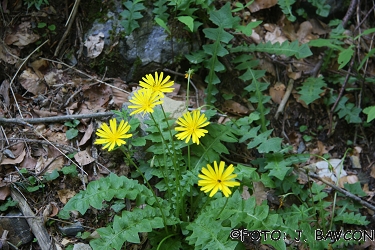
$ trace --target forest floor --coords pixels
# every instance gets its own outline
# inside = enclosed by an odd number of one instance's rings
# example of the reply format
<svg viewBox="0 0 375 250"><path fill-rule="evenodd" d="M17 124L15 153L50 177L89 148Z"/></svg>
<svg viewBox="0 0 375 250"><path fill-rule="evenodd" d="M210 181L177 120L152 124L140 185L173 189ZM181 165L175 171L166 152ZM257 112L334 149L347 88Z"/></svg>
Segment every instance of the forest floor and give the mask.
<svg viewBox="0 0 375 250"><path fill-rule="evenodd" d="M14 192L22 194L33 214L45 219L45 229L62 247L82 240L77 238L64 236L62 231L70 229L56 215L66 202L89 183L113 172L119 175L129 175L130 169L122 160L121 155L102 153L98 156L94 144L96 119L105 120L111 116L110 110L119 110L140 79L127 82L115 75L99 74L82 52L83 45L82 32L75 23L63 41L62 36L67 29L65 25L72 7L64 4L73 1L51 2L40 10L33 8L28 9L19 1L12 2L4 0L2 4L2 21L0 25L0 101L0 215L5 218L13 206L10 197L16 198ZM297 149L321 156L327 154L333 159L344 159L344 166L353 183L359 181L367 196L362 198L375 206L375 126L374 121L365 127L363 123L349 123L344 119L339 119L323 101L319 100L307 106L298 99L297 91L293 91L281 116L275 119L275 114L287 84L288 70L293 64L296 83L302 80L300 73L315 70L318 75L320 68L315 67L322 61L321 56L324 49L313 49L314 55L305 60L305 68L287 59L259 53L264 63L261 67L267 70L271 84L268 93L273 99L267 104L270 109L268 116L273 135L282 138ZM230 86L232 74L221 87L233 93L237 97L230 100L219 100L214 104L230 118L240 118L252 112L252 107L241 96L241 87ZM255 16L263 21L262 28L271 32L275 40L301 34L282 26L282 11L277 6L257 12ZM350 82L344 90L343 83L330 86L335 93L342 93L359 108L363 99L374 105L375 83ZM373 5L355 9L347 29L352 30L369 15L374 20ZM331 57L326 64L323 74L337 74L345 78L346 74L358 75L348 66L338 70L337 58ZM97 210L94 218L84 218L84 230L93 231L99 227L105 227L110 218L103 220L97 220L109 215ZM241 150L225 156L236 162L248 163L258 157L244 146ZM168 72L180 73L171 75L175 82L187 81L183 76L188 68L171 65ZM195 73L193 78L199 88L199 96L204 98L204 71ZM81 51L74 66L70 66L64 56L71 51ZM366 71L360 74L375 77L375 62L370 58L366 65ZM179 101L186 91L181 84L181 89L167 96ZM18 249L39 249L38 242L31 242ZM83 23L88 14L85 9L78 8L78 16ZM344 18L347 8L343 12L324 19L321 23L328 23L330 18ZM359 47L354 62L359 63L365 50ZM374 211L363 209L361 213L371 219ZM367 230L375 228L375 220L370 220ZM65 157L77 152L73 157L74 165ZM244 37L242 42L253 43L252 39ZM373 46L370 40L359 46ZM195 103L195 93L191 92L191 103ZM311 33L306 40L320 35ZM375 245L357 249L375 249ZM53 176L55 170L61 171L59 176ZM365 121L366 117L362 112L359 118ZM322 35L327 27L321 25ZM78 173L78 177L73 177L73 173ZM62 9L63 15L57 14ZM188 65L186 60L181 65ZM238 36L234 42L239 42Z"/></svg>

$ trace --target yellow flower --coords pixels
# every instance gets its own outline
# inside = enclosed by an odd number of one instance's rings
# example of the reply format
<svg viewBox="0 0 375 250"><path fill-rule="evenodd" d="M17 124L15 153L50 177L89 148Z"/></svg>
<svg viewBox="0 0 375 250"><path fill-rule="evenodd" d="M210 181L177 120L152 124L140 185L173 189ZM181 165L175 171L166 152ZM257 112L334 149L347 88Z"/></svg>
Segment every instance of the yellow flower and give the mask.
<svg viewBox="0 0 375 250"><path fill-rule="evenodd" d="M237 177L237 174L233 174L234 169L233 164L229 165L224 172L225 161L221 161L219 167L216 161L214 161L214 170L208 163L206 168L202 168L202 173L197 176L203 180L198 180L198 186L203 186L200 190L206 193L212 190L209 196L210 197L216 194L218 190L221 190L223 194L227 197L232 193L228 187L240 186L240 183L231 179Z"/></svg>
<svg viewBox="0 0 375 250"><path fill-rule="evenodd" d="M204 114L200 114L200 110L195 110L192 112L188 112L178 119L177 122L181 127L176 127L175 130L178 131L183 131L180 133L176 134L176 136L179 140L183 140L186 138L185 142L188 143L191 137L194 144L195 143L199 145L199 138L204 136L208 131L202 128L208 125L207 119L205 115Z"/></svg>
<svg viewBox="0 0 375 250"><path fill-rule="evenodd" d="M134 93L134 95L129 101L135 105L131 105L127 107L134 109L136 109L129 115L131 115L143 112L143 115L147 113L151 113L155 110L152 109L157 105L160 104L164 103L163 102L160 98L159 94L149 89L140 89Z"/></svg>
<svg viewBox="0 0 375 250"><path fill-rule="evenodd" d="M160 77L158 77L158 73L156 71L155 74L155 78L150 74L146 75L146 79L145 77L142 78L144 82L140 81L139 82L140 86L146 89L150 89L154 92L158 93L162 99L164 97L164 93L168 93L173 92L174 88L170 87L174 85L174 81L170 81L170 76L167 76L164 80L163 77L163 72L160 73Z"/></svg>
<svg viewBox="0 0 375 250"><path fill-rule="evenodd" d="M108 152L114 149L115 145L120 146L127 143L122 139L124 139L128 138L132 136L132 134L127 134L131 126L127 123L129 122L124 122L124 120L122 120L117 129L117 123L115 118L114 118L110 120L110 126L108 126L105 122L101 125L100 129L97 130L96 135L101 138L97 139L94 144L105 144L103 148L104 149L108 148Z"/></svg>

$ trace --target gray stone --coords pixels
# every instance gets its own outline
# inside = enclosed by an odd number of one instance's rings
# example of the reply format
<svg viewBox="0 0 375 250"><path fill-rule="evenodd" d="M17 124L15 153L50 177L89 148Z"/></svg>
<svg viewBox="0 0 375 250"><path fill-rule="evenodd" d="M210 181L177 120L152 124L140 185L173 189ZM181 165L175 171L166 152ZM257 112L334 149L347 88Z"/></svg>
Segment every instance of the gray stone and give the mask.
<svg viewBox="0 0 375 250"><path fill-rule="evenodd" d="M84 35L85 42L88 37L98 35L101 31L104 35L104 49L101 56L105 58L108 53L113 50L118 50L119 54L116 54L115 62L111 65L119 68L121 73L120 77L128 81L132 80L135 74L145 75L158 68L167 66L172 63L174 58L186 54L190 53L190 45L188 42L170 38L163 28L159 26L155 23L150 9L143 12L144 17L138 20L140 27L136 29L128 36L124 36L124 29L121 24L122 18L120 14L124 9L122 1L114 0L115 4L113 8L106 13L103 13L103 17L96 20L88 31ZM105 23L98 20L106 20ZM151 67L145 67L146 65Z"/></svg>

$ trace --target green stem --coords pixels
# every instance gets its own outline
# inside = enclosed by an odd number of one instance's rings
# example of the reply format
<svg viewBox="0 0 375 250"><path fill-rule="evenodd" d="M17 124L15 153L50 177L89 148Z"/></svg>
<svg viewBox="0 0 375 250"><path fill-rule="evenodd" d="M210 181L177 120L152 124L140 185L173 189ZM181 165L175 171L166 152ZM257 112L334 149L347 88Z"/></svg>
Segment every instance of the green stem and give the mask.
<svg viewBox="0 0 375 250"><path fill-rule="evenodd" d="M178 197L177 198L178 200L176 210L176 218L179 218L180 211L182 200L181 194L180 190L179 169L177 166L177 162L175 148L174 141L172 135L170 126L164 110L162 106L160 105L166 121L168 128L170 134L173 151L173 156L172 159L175 173L175 177L176 189ZM151 117L155 124L161 136L163 144L166 145L170 155L172 155L170 151L168 146L160 128L154 117L151 112ZM185 219L186 215L184 209L182 209L183 215Z"/></svg>
<svg viewBox="0 0 375 250"><path fill-rule="evenodd" d="M140 174L146 183L146 184L152 193L156 201L158 207L160 211L164 222L166 233L169 234L167 226L167 221L161 205L152 187L141 171L131 158L129 154L126 151L123 145L121 145L120 148L121 150L129 161L136 169Z"/></svg>
<svg viewBox="0 0 375 250"><path fill-rule="evenodd" d="M164 238L163 239L158 245L157 250L161 249L160 248L160 247L164 241L171 237L178 235L176 232L175 234L173 234L169 235Z"/></svg>
<svg viewBox="0 0 375 250"><path fill-rule="evenodd" d="M229 198L227 198L225 204L224 205L216 217L217 220L218 218L223 211L226 206L228 202Z"/></svg>

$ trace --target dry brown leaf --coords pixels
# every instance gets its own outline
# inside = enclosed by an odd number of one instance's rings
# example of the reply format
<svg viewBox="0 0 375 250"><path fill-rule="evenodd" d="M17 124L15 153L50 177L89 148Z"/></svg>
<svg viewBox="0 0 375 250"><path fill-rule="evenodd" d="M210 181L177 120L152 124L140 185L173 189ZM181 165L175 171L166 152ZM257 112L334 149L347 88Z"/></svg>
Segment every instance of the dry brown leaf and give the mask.
<svg viewBox="0 0 375 250"><path fill-rule="evenodd" d="M22 86L28 91L35 95L43 94L45 92L46 88L45 84L44 84L38 76L28 68L29 69L24 70L20 76L19 77L19 81Z"/></svg>
<svg viewBox="0 0 375 250"><path fill-rule="evenodd" d="M49 66L47 61L42 59L40 59L31 63L30 65L33 69L36 74L39 78L43 78Z"/></svg>
<svg viewBox="0 0 375 250"><path fill-rule="evenodd" d="M371 169L370 176L374 178L375 178L375 165L374 163Z"/></svg>
<svg viewBox="0 0 375 250"><path fill-rule="evenodd" d="M36 159L29 154L27 154L24 159L20 165L21 168L24 168L30 170L34 170L37 162L37 159Z"/></svg>
<svg viewBox="0 0 375 250"><path fill-rule="evenodd" d="M62 190L58 190L57 193L60 200L63 204L66 204L70 198L74 197L76 193L77 192L67 189L60 189Z"/></svg>
<svg viewBox="0 0 375 250"><path fill-rule="evenodd" d="M324 35L329 33L330 31L330 29L328 25L317 19L312 19L310 20L309 20L312 26L312 33L319 35Z"/></svg>
<svg viewBox="0 0 375 250"><path fill-rule="evenodd" d="M7 45L11 45L11 44L19 47L23 47L36 41L40 38L39 35L33 33L30 22L22 22L15 28L15 32L9 33L6 36L4 40Z"/></svg>
<svg viewBox="0 0 375 250"><path fill-rule="evenodd" d="M92 35L88 37L84 44L85 47L87 47L87 57L92 58L94 58L100 55L103 50L104 46L104 35L102 32L98 32L100 33L96 35Z"/></svg>
<svg viewBox="0 0 375 250"><path fill-rule="evenodd" d="M288 20L285 15L283 15L279 22L278 22L282 28L283 34L287 37L289 41L294 41L298 39L295 31L295 27L293 23Z"/></svg>
<svg viewBox="0 0 375 250"><path fill-rule="evenodd" d="M24 159L26 154L26 152L24 149L21 154L16 158L15 159L5 158L3 156L2 163L1 161L0 165L12 165L21 163Z"/></svg>
<svg viewBox="0 0 375 250"><path fill-rule="evenodd" d="M269 31L270 32L267 32L264 38L265 42L270 42L273 44L278 42L281 44L286 41L288 40L283 34L281 28L272 24L265 24L264 27L265 29Z"/></svg>
<svg viewBox="0 0 375 250"><path fill-rule="evenodd" d="M255 196L256 201L257 205L261 205L264 200L267 200L267 193L266 193L264 184L261 182L253 182L253 187L254 189L253 196Z"/></svg>
<svg viewBox="0 0 375 250"><path fill-rule="evenodd" d="M286 86L282 83L281 82L277 82L273 87L270 87L269 92L271 98L275 103L280 104L281 101L285 93Z"/></svg>
<svg viewBox="0 0 375 250"><path fill-rule="evenodd" d="M6 44L2 43L0 43L0 59L9 64L15 64L18 62L19 58L18 58L20 54L20 50L18 49L8 47Z"/></svg>
<svg viewBox="0 0 375 250"><path fill-rule="evenodd" d="M0 86L0 97L1 95L3 99L3 103L7 108L10 105L9 90L10 87L9 80L4 80Z"/></svg>
<svg viewBox="0 0 375 250"><path fill-rule="evenodd" d="M113 99L114 103L119 107L121 107L123 103L127 102L129 99L129 94L116 88L114 88L112 89Z"/></svg>
<svg viewBox="0 0 375 250"><path fill-rule="evenodd" d="M79 146L81 146L85 144L91 137L94 130L93 127L93 123L91 122L87 128L84 135L79 143Z"/></svg>
<svg viewBox="0 0 375 250"><path fill-rule="evenodd" d="M246 200L251 197L251 196L248 190L248 187L244 185L243 187L243 191L241 195L244 200Z"/></svg>
<svg viewBox="0 0 375 250"><path fill-rule="evenodd" d="M51 157L45 158L47 157L40 156L37 161L37 163L35 167L35 172L37 175L43 172L43 173L47 173L49 174L56 170L58 171L61 170L65 162L65 158L61 156L59 157Z"/></svg>
<svg viewBox="0 0 375 250"><path fill-rule="evenodd" d="M96 160L87 152L87 148L85 151L81 151L74 155L74 159L76 160L78 164L82 166L87 165L91 163Z"/></svg>
<svg viewBox="0 0 375 250"><path fill-rule="evenodd" d="M36 110L36 109L31 111L35 117L51 117L58 116L58 113L53 111L45 110Z"/></svg>
<svg viewBox="0 0 375 250"><path fill-rule="evenodd" d="M84 91L84 95L87 99L87 100L80 108L79 113L83 114L97 112L101 111L99 112L105 111L104 104L108 103L112 94L112 91L110 86L103 84L99 85L94 85L90 87L91 88Z"/></svg>
<svg viewBox="0 0 375 250"><path fill-rule="evenodd" d="M3 186L1 187L0 188L0 201L2 201L6 200L6 199L10 194L10 187L8 186Z"/></svg>
<svg viewBox="0 0 375 250"><path fill-rule="evenodd" d="M299 77L300 79L302 74L301 71L297 72L293 71L292 66L289 64L287 67L287 76L292 79L295 80L299 79Z"/></svg>
<svg viewBox="0 0 375 250"><path fill-rule="evenodd" d="M339 186L342 188L344 188L344 184L346 183L350 184L354 184L354 183L358 182L358 177L355 175L347 175L349 176L344 176L339 179Z"/></svg>
<svg viewBox="0 0 375 250"><path fill-rule="evenodd" d="M374 196L375 195L375 191L371 191L370 192L368 183L365 183L363 187L363 191L370 197L367 199L368 201L372 200L372 199Z"/></svg>
<svg viewBox="0 0 375 250"><path fill-rule="evenodd" d="M278 0L255 0L248 8L252 13L256 12L260 10L269 8L277 4Z"/></svg>
<svg viewBox="0 0 375 250"><path fill-rule="evenodd" d="M310 22L308 21L304 21L306 22L301 23L298 32L297 30L297 35L299 42L304 43L310 42L309 37L311 34L312 30L312 26Z"/></svg>
<svg viewBox="0 0 375 250"><path fill-rule="evenodd" d="M44 78L45 82L50 86L52 86L58 84L64 84L68 82L69 80L64 77L63 70L59 70L54 68L55 69L52 69L46 73L45 72Z"/></svg>
<svg viewBox="0 0 375 250"><path fill-rule="evenodd" d="M250 113L250 111L248 108L237 102L232 100L226 100L223 104L223 109L226 113L227 112L238 115L238 114L242 115L246 115Z"/></svg>
<svg viewBox="0 0 375 250"><path fill-rule="evenodd" d="M264 58L259 60L259 65L258 67L263 70L267 70L265 71L271 74L271 75L276 76L276 73L275 64L267 58Z"/></svg>

